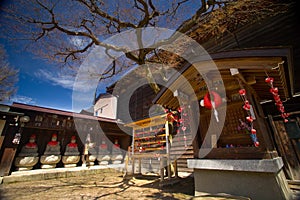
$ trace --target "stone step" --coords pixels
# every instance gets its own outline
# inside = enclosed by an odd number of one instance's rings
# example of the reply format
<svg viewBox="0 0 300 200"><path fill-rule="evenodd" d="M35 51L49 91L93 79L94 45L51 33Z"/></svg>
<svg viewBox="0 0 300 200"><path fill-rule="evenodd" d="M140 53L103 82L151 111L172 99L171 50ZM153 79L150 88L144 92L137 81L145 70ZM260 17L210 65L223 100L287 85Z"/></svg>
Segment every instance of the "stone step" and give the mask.
<svg viewBox="0 0 300 200"><path fill-rule="evenodd" d="M113 172L116 170L123 172L125 171L125 167L124 163L122 164L112 164L104 166L97 165L97 166L84 167L64 168L43 169L39 169L24 171L20 171L12 172L12 174L8 176L4 176L2 180L2 184L17 182L33 181L40 180L63 178L81 176L103 173L108 172Z"/></svg>

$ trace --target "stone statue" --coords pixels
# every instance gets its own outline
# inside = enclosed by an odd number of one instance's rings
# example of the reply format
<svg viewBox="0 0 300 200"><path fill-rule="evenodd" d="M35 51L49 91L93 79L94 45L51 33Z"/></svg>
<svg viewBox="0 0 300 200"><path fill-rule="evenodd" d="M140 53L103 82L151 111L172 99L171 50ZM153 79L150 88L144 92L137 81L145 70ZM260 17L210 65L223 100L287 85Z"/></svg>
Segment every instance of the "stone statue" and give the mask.
<svg viewBox="0 0 300 200"><path fill-rule="evenodd" d="M71 139L70 143L66 146L66 150L63 157L62 158L62 162L63 162L65 167L76 167L78 162L79 162L80 158L79 154L80 154L78 150L78 146L76 142L76 136L73 135L71 138Z"/></svg>
<svg viewBox="0 0 300 200"><path fill-rule="evenodd" d="M60 143L61 142L57 141L57 134L53 134L51 138L51 141L49 141L46 147L46 149L44 153L45 154L41 156L40 161L42 164L41 168L55 168L57 163L61 160Z"/></svg>
<svg viewBox="0 0 300 200"><path fill-rule="evenodd" d="M102 141L100 145L99 144L99 149L97 158L99 165L107 165L109 163L110 159L111 159L109 150L108 149L108 145L106 144L106 140L104 139L102 139Z"/></svg>
<svg viewBox="0 0 300 200"><path fill-rule="evenodd" d="M34 165L36 165L39 159L38 154L38 147L36 143L36 135L32 134L29 139L28 143L24 146L22 148L15 160L15 165L19 171L24 170L28 170L32 169Z"/></svg>
<svg viewBox="0 0 300 200"><path fill-rule="evenodd" d="M122 163L123 157L122 151L121 151L119 143L118 145L118 140L116 139L115 138L114 146L113 144L111 156L112 164L118 164Z"/></svg>

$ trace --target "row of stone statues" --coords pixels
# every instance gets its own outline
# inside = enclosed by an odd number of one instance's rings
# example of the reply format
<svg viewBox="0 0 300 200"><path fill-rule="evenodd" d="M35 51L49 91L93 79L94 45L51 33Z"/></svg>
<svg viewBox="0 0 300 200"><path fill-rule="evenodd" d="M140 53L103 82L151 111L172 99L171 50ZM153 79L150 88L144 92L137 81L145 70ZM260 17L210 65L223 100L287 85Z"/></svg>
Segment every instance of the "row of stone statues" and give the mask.
<svg viewBox="0 0 300 200"><path fill-rule="evenodd" d="M51 138L46 147L44 154L39 158L38 155L38 146L36 143L36 137L34 134L30 136L28 143L24 146L22 148L15 160L15 165L18 170L29 170L33 168L38 162L40 159L41 167L42 169L55 168L57 164L62 160L64 167L76 167L78 162L80 161L80 154L76 140L76 136L72 136L69 144L67 144L65 152L63 156L61 154L61 149L60 143L57 139L57 134L53 134ZM117 140L116 140L110 153L108 146L103 139L97 154L94 143L91 143L90 139L87 139L82 157L83 166L92 166L97 159L99 165L107 165L110 161L114 164L118 164L122 163L123 155Z"/></svg>

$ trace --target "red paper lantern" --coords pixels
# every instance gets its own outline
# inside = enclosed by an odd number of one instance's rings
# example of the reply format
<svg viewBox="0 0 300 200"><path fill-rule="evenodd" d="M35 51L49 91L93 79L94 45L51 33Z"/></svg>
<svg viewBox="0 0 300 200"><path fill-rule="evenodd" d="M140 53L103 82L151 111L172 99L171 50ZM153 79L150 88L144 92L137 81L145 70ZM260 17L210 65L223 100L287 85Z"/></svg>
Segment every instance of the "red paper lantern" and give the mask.
<svg viewBox="0 0 300 200"><path fill-rule="evenodd" d="M212 91L210 93L208 92L204 97L203 103L204 107L208 109L212 109L213 108L212 104L212 100L215 104L215 108L219 107L222 103L222 99L220 95L216 92ZM214 97L213 98L211 101L210 96Z"/></svg>

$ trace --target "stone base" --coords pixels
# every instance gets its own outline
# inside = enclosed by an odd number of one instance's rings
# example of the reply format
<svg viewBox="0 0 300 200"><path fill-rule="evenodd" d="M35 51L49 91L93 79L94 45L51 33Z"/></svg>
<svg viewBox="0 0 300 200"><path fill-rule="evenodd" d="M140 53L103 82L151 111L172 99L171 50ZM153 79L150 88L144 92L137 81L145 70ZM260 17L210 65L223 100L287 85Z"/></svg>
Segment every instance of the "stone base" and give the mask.
<svg viewBox="0 0 300 200"><path fill-rule="evenodd" d="M64 164L64 167L67 168L72 168L77 166L77 164Z"/></svg>
<svg viewBox="0 0 300 200"><path fill-rule="evenodd" d="M21 157L16 157L15 162L16 163L14 163L17 168L18 172L19 171L31 170L33 167L34 166L38 163L39 157L25 156Z"/></svg>
<svg viewBox="0 0 300 200"><path fill-rule="evenodd" d="M105 160L103 161L98 161L99 163L99 165L108 165L109 163L110 162Z"/></svg>
<svg viewBox="0 0 300 200"><path fill-rule="evenodd" d="M42 164L41 168L44 169L55 168L57 163L61 160L61 155L43 155L42 157L41 155L40 161Z"/></svg>
<svg viewBox="0 0 300 200"><path fill-rule="evenodd" d="M112 160L112 164L121 164L122 162L122 160Z"/></svg>
<svg viewBox="0 0 300 200"><path fill-rule="evenodd" d="M78 162L79 162L80 158L80 156L74 156L71 155L67 156L63 156L62 159L63 164L64 162L64 167L76 167Z"/></svg>
<svg viewBox="0 0 300 200"><path fill-rule="evenodd" d="M34 167L17 167L16 170L19 171L27 171L32 169Z"/></svg>
<svg viewBox="0 0 300 200"><path fill-rule="evenodd" d="M111 158L110 155L98 155L97 158L98 162L105 161L110 161Z"/></svg>
<svg viewBox="0 0 300 200"><path fill-rule="evenodd" d="M196 159L188 159L188 167L194 169L195 191L195 196L199 196L204 193L217 194L223 193L240 196L248 197L252 199L292 199L292 193L288 187L286 179L282 170L283 163L281 158L274 158L276 159L254 160L218 160Z"/></svg>
<svg viewBox="0 0 300 200"><path fill-rule="evenodd" d="M49 165L45 164L40 166L42 167L40 168L45 169L51 169L56 167L56 164L52 165Z"/></svg>

